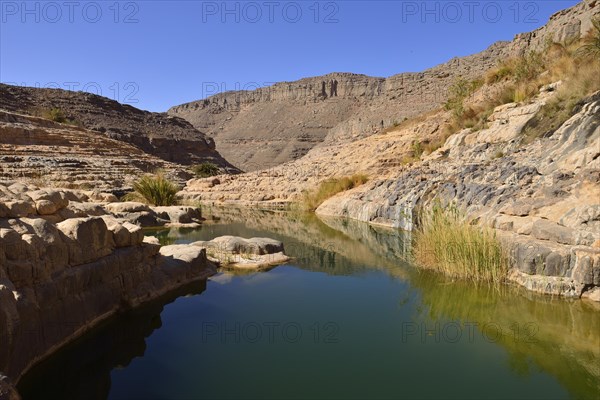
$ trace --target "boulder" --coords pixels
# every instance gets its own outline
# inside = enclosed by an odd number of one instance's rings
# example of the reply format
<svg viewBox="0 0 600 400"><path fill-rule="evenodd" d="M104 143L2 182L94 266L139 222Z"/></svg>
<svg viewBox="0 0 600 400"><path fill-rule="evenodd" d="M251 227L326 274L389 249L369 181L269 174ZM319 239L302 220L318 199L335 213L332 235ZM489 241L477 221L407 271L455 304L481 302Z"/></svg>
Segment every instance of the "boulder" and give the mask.
<svg viewBox="0 0 600 400"><path fill-rule="evenodd" d="M212 248L221 252L226 252L234 254L238 254L242 252L247 252L247 247L249 248L248 242L244 238L233 236L227 235L225 236L217 237L206 243Z"/></svg>
<svg viewBox="0 0 600 400"><path fill-rule="evenodd" d="M172 278L182 279L186 276L192 276L199 273L208 267L208 263L206 253L206 249L200 247L185 245L171 245L161 247L159 251L160 257L158 261L158 265L159 269Z"/></svg>
<svg viewBox="0 0 600 400"><path fill-rule="evenodd" d="M507 204L500 208L499 212L503 214L514 216L524 217L529 215L532 210L532 204L528 202L522 200L518 200Z"/></svg>
<svg viewBox="0 0 600 400"><path fill-rule="evenodd" d="M64 219L73 218L78 218L92 216L101 216L107 214L106 210L101 206L103 205L97 203L77 202L70 202L67 207L63 209L58 211L58 215Z"/></svg>
<svg viewBox="0 0 600 400"><path fill-rule="evenodd" d="M91 192L90 192L88 198L94 201L96 201L106 203L117 203L119 200L116 196L110 193L106 193L96 190Z"/></svg>
<svg viewBox="0 0 600 400"><path fill-rule="evenodd" d="M188 206L164 206L162 207L152 207L152 210L156 213L159 218L169 221L175 224L188 224L200 219L201 217L201 213L197 208Z"/></svg>
<svg viewBox="0 0 600 400"><path fill-rule="evenodd" d="M69 264L72 266L84 264L98 259L111 254L115 246L113 235L108 229L103 219L99 217L90 217L86 218L76 218L67 220L57 224L57 228L67 237L67 243L69 250Z"/></svg>
<svg viewBox="0 0 600 400"><path fill-rule="evenodd" d="M283 242L268 238L252 238L247 240L258 252L254 254L259 254L259 255L279 253L284 251Z"/></svg>
<svg viewBox="0 0 600 400"><path fill-rule="evenodd" d="M142 212L148 212L152 211L150 207L144 203L134 202L115 202L105 205L105 209L109 212L113 214L135 213Z"/></svg>
<svg viewBox="0 0 600 400"><path fill-rule="evenodd" d="M109 231L113 232L113 236L116 247L125 247L137 245L142 243L144 236L140 227L128 222L122 222L110 215L100 217L104 220Z"/></svg>
<svg viewBox="0 0 600 400"><path fill-rule="evenodd" d="M7 209L6 216L10 218L14 218L25 217L29 215L36 214L35 204L31 201L23 200L11 200L13 201L8 201L4 203Z"/></svg>
<svg viewBox="0 0 600 400"><path fill-rule="evenodd" d="M53 214L57 211L66 207L69 203L69 201L64 193L59 191L48 189L36 190L38 191L29 192L28 195L35 203L38 214L42 215L46 215Z"/></svg>

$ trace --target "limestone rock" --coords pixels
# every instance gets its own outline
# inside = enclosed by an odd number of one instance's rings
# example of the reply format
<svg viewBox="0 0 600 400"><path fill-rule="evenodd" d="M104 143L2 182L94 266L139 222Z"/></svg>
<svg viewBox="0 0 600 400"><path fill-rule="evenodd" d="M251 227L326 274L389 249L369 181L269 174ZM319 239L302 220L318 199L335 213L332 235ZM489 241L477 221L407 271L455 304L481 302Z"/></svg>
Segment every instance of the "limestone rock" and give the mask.
<svg viewBox="0 0 600 400"><path fill-rule="evenodd" d="M166 206L162 207L152 207L152 209L157 215L161 219L170 221L171 223L180 224L188 224L197 221L201 218L201 213L197 208L188 206Z"/></svg>
<svg viewBox="0 0 600 400"><path fill-rule="evenodd" d="M600 287L595 287L591 289L587 291L586 291L582 294L582 298L585 299L596 302L600 302Z"/></svg>
<svg viewBox="0 0 600 400"><path fill-rule="evenodd" d="M6 213L7 216L12 218L25 217L29 215L35 214L36 212L35 206L32 201L22 200L15 200L11 201L8 201L4 203L7 210Z"/></svg>
<svg viewBox="0 0 600 400"><path fill-rule="evenodd" d="M564 244L575 244L574 231L573 229L561 226L556 223L543 219L533 222L531 235L537 238L537 239L548 240Z"/></svg>
<svg viewBox="0 0 600 400"><path fill-rule="evenodd" d="M282 242L268 238L255 238L245 239L240 237L230 236L223 236L207 241L200 241L190 244L196 247L206 248L209 260L225 268L257 270L270 268L284 263L290 259L284 253L284 247Z"/></svg>
<svg viewBox="0 0 600 400"><path fill-rule="evenodd" d="M151 208L147 205L143 203L135 202L117 202L111 203L105 206L106 210L114 214L134 213L139 212L150 212Z"/></svg>
<svg viewBox="0 0 600 400"><path fill-rule="evenodd" d="M112 233L108 229L103 219L98 217L89 217L87 218L76 218L67 220L58 224L57 227L68 239L67 244L69 248L69 261L70 265L81 265L111 254L115 245Z"/></svg>

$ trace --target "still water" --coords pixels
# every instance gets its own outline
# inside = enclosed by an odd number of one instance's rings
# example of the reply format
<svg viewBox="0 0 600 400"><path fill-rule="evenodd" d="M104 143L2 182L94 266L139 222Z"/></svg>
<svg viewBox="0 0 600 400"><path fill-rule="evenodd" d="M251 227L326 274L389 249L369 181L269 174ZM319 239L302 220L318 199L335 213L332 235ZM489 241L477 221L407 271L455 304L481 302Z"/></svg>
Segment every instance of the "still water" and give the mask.
<svg viewBox="0 0 600 400"><path fill-rule="evenodd" d="M223 271L203 283L187 287L170 297L111 319L36 367L18 384L24 399L95 399L284 398L488 398L543 399L582 398L597 399L600 395L600 309L579 301L572 302L533 295L512 287L496 289L449 281L429 272L418 271L404 261L408 238L396 231L379 229L355 221L321 220L313 216L257 211L211 210L212 217L200 230L170 230L154 232L164 243L186 243L227 234L246 237L269 237L282 240L293 261L266 272L237 274Z"/></svg>

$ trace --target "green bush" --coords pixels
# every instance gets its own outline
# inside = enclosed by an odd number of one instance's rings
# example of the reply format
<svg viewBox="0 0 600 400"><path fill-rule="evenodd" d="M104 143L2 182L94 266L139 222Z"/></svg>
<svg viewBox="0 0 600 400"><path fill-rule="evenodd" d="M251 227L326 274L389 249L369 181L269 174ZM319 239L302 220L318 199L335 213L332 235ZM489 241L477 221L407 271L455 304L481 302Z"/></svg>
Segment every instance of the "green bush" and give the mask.
<svg viewBox="0 0 600 400"><path fill-rule="evenodd" d="M193 166L192 169L193 173L198 177L202 178L207 177L218 175L220 174L220 170L217 165L209 162L204 162Z"/></svg>
<svg viewBox="0 0 600 400"><path fill-rule="evenodd" d="M139 179L133 186L134 192L128 194L122 198L126 201L138 201L157 206L169 206L177 204L176 195L179 190L178 186L167 179L161 174L158 174L153 176L145 176Z"/></svg>
<svg viewBox="0 0 600 400"><path fill-rule="evenodd" d="M507 274L508 268L508 258L500 243L492 229L469 224L457 208L453 206L446 207L436 204L430 208L420 213L418 226L414 236L413 253L416 263L422 267L438 271L452 277L471 280L478 282L499 283L503 281Z"/></svg>
<svg viewBox="0 0 600 400"><path fill-rule="evenodd" d="M40 111L38 110L34 111L34 115L40 116L43 118L51 120L55 122L73 125L80 126L81 128L82 124L78 121L71 119L67 118L64 112L59 108L52 108L52 109Z"/></svg>
<svg viewBox="0 0 600 400"><path fill-rule="evenodd" d="M305 192L304 194L303 205L306 210L313 211L317 209L319 205L323 203L324 201L338 193L360 186L368 181L368 176L361 174L356 174L349 177L337 178L333 178L323 181L317 189L311 192Z"/></svg>
<svg viewBox="0 0 600 400"><path fill-rule="evenodd" d="M49 110L48 110L44 113L44 117L58 123L66 123L67 119L63 111L59 108L54 108Z"/></svg>

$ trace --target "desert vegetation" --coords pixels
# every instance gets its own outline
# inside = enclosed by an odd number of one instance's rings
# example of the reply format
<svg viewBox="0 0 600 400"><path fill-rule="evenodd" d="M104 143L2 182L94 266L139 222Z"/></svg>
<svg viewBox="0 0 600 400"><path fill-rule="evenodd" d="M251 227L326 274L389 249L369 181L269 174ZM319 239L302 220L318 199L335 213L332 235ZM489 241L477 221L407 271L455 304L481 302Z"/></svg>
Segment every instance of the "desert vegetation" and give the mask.
<svg viewBox="0 0 600 400"><path fill-rule="evenodd" d="M499 283L503 281L508 271L508 259L496 235L492 229L470 224L459 209L451 205L445 207L437 203L419 213L418 227L415 233L413 247L413 255L417 264L425 268L435 270L454 278L466 279L476 282Z"/></svg>
<svg viewBox="0 0 600 400"><path fill-rule="evenodd" d="M573 40L563 43L548 42L545 52L530 52L521 56L506 60L487 72L484 77L470 81L461 78L449 89L449 97L443 108L451 112L452 117L437 145L441 146L449 135L461 129L468 128L478 130L486 127L487 119L494 109L500 105L515 102L526 102L538 93L542 86L561 81L556 94L542 109L524 130L524 142L529 144L532 140L556 129L574 114L577 103L594 92L600 89L600 20L593 20L593 29L581 40ZM483 101L471 101L471 94L486 84L490 92ZM436 146L430 146L432 151Z"/></svg>
<svg viewBox="0 0 600 400"><path fill-rule="evenodd" d="M203 162L203 163L195 165L192 168L193 173L199 178L203 178L213 176L220 175L220 168L216 164L209 162Z"/></svg>
<svg viewBox="0 0 600 400"><path fill-rule="evenodd" d="M67 118L67 117L63 110L59 108L54 108L50 109L43 110L38 112L37 115L55 122L67 124L72 125L80 125L76 120Z"/></svg>
<svg viewBox="0 0 600 400"><path fill-rule="evenodd" d="M134 191L124 196L123 200L128 201L137 201L156 206L168 206L175 205L177 202L176 195L179 190L178 186L170 181L162 174L158 172L158 174L141 177L138 181L133 184Z"/></svg>
<svg viewBox="0 0 600 400"><path fill-rule="evenodd" d="M368 177L363 174L357 174L347 177L328 179L322 182L316 190L305 192L302 204L303 208L308 211L313 211L317 209L319 205L329 198L341 192L360 186L368 181Z"/></svg>

